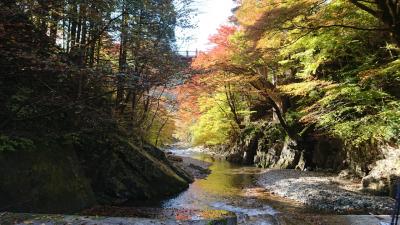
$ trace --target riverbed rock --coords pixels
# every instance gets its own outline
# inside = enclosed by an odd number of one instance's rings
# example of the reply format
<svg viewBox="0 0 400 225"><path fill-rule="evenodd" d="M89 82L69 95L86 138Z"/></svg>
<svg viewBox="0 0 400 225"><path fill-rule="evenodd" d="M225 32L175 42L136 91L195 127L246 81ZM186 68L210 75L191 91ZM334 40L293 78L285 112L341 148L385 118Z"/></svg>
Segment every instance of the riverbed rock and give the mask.
<svg viewBox="0 0 400 225"><path fill-rule="evenodd" d="M170 161L175 162L182 162L183 161L182 157L174 155L168 155L168 157L167 157Z"/></svg>
<svg viewBox="0 0 400 225"><path fill-rule="evenodd" d="M243 164L248 165L252 164L257 151L258 143L258 142L261 137L262 133L256 130L251 130L249 129L242 132L241 136L233 146L231 147L230 154L227 158L229 162L230 161L235 163L239 163Z"/></svg>
<svg viewBox="0 0 400 225"><path fill-rule="evenodd" d="M233 146L231 147L229 156L226 158L231 162L245 164L253 164L258 167L267 168L273 168L292 169L297 168L302 169L306 169L306 160L304 154L304 149L294 140L288 138L282 128L279 124L265 121L261 121L260 123L254 123L247 126L241 133L239 138Z"/></svg>
<svg viewBox="0 0 400 225"><path fill-rule="evenodd" d="M364 191L370 192L376 194L383 195L387 195L394 196L396 191L396 185L400 180L400 149L395 147L387 146L382 147L383 159L379 160L373 165L372 169L369 174L362 179L362 183Z"/></svg>
<svg viewBox="0 0 400 225"><path fill-rule="evenodd" d="M308 225L313 225L317 224L322 225L389 225L391 220L391 216L385 215L335 215L316 214L314 213L307 214L291 213L286 214L280 214L277 219L280 225L291 225L295 224Z"/></svg>
<svg viewBox="0 0 400 225"><path fill-rule="evenodd" d="M275 167L279 168L288 169L294 169L297 165L299 161L301 155L301 151L298 148L296 141L292 140L287 140L285 143L280 155L279 159Z"/></svg>
<svg viewBox="0 0 400 225"><path fill-rule="evenodd" d="M208 168L211 166L211 163L191 158L192 157L185 157L173 155L168 155L168 158L175 167L183 172L182 177L188 177L188 178L190 182L194 181L194 179L202 179L207 177L211 172Z"/></svg>
<svg viewBox="0 0 400 225"><path fill-rule="evenodd" d="M301 156L301 152L297 148L297 143L294 141L289 139L283 142L279 140L270 148L267 150L258 150L254 160L255 165L259 167L266 168L276 168L289 169L293 169L297 167L300 161ZM261 145L258 149L262 149ZM304 166L299 165L303 168Z"/></svg>
<svg viewBox="0 0 400 225"><path fill-rule="evenodd" d="M279 124L277 124L265 121L261 121L261 122L249 124L246 128L242 130L237 140L230 148L230 153L227 158L230 162L240 163L248 165L253 164L262 167L267 167L275 164L278 160L277 155L280 155L283 144L285 137L283 130L279 126Z"/></svg>
<svg viewBox="0 0 400 225"><path fill-rule="evenodd" d="M74 212L91 206L96 204L95 196L90 184L81 167L77 156L73 150L68 146L52 141L38 141L29 149L12 151L0 152L0 211L51 213L63 213Z"/></svg>
<svg viewBox="0 0 400 225"><path fill-rule="evenodd" d="M122 209L116 209L108 208L105 216L97 216L102 214L96 213L92 216L64 215L27 214L5 213L0 213L0 224L5 225L23 225L27 224L36 225L58 225L62 224L75 225L178 225L176 224L183 225L237 225L237 218L235 214L224 210L197 210L157 209L136 209L132 208ZM114 213L113 217L110 217L110 213Z"/></svg>
<svg viewBox="0 0 400 225"><path fill-rule="evenodd" d="M279 145L275 145L275 146L271 148L267 151L257 151L257 154L254 159L254 162L257 167L266 168L274 168L279 159L281 151L281 146Z"/></svg>
<svg viewBox="0 0 400 225"><path fill-rule="evenodd" d="M83 132L71 140L67 141L61 138L57 141L51 139L41 142L36 140L32 145L32 149L0 152L0 211L47 213L73 213L97 204L118 204L133 201L157 199L173 195L185 190L193 180L184 170L170 163L163 152L151 145L131 142L125 137L113 134L94 132Z"/></svg>
<svg viewBox="0 0 400 225"><path fill-rule="evenodd" d="M117 204L132 201L146 200L165 197L176 194L186 189L191 181L190 177L183 171L170 163L165 155L165 153L151 145L145 144L143 145L130 143L125 138L118 136L109 136L95 139L89 134L85 134L79 143L73 145L82 162L82 167L90 181L91 186L96 196L97 201L102 204Z"/></svg>

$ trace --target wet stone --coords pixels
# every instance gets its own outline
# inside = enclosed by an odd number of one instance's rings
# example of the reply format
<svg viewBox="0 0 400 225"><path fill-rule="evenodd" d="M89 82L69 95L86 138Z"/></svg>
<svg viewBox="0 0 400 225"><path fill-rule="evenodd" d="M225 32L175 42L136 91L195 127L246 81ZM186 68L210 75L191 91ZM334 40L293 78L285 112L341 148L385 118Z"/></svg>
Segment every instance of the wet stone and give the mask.
<svg viewBox="0 0 400 225"><path fill-rule="evenodd" d="M139 217L110 217L88 216L56 215L25 214L9 213L0 213L0 225L23 225L27 224L34 225L112 225L173 225L177 224L188 225L237 225L237 219L234 213L222 210L177 210L171 209L167 210L155 209L149 209L143 210L137 209L142 213L148 213L145 218Z"/></svg>

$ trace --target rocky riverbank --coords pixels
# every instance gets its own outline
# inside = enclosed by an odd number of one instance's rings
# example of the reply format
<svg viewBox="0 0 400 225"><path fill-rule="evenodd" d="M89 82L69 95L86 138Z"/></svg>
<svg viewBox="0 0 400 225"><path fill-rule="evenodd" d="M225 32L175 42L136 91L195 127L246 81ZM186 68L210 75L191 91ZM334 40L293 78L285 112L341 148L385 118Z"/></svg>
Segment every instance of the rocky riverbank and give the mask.
<svg viewBox="0 0 400 225"><path fill-rule="evenodd" d="M23 225L27 224L36 225L58 225L62 224L77 225L159 225L203 225L216 224L237 225L237 219L235 214L224 210L188 210L158 209L142 208L144 209L128 208L115 208L109 207L105 209L107 214L103 217L101 211L96 211L93 216L89 216L65 215L32 214L0 213L0 224L5 225ZM116 214L111 217L110 214L110 210Z"/></svg>
<svg viewBox="0 0 400 225"><path fill-rule="evenodd" d="M396 191L396 186L400 178L400 146L393 144L383 144L366 146L362 149L350 149L345 146L342 140L316 133L308 133L297 139L289 138L279 124L261 120L248 124L245 128L241 130L236 139L225 144L212 146L207 147L213 156L223 158L231 162L244 165L254 165L261 168L310 170L315 171L327 171L345 174L350 178L358 177L363 190L370 193L378 195L394 196ZM369 152L369 154L364 154L361 152Z"/></svg>
<svg viewBox="0 0 400 225"><path fill-rule="evenodd" d="M256 175L256 185L266 190L261 192L274 195L279 198L283 198L320 211L322 214L335 212L341 214L390 214L395 200L389 197L375 196L366 192L362 182L358 179L354 178L350 179L342 175L340 176L334 173L307 171L284 169L260 169L260 173ZM182 168L194 177L200 179L206 177L210 171L208 169L209 163L188 157L184 157L168 154L167 158L177 166ZM217 151L214 149L200 148L201 152L208 154L216 158L225 158L226 154L222 151Z"/></svg>
<svg viewBox="0 0 400 225"><path fill-rule="evenodd" d="M296 201L310 207L320 210L330 212L335 212L345 214L365 214L369 213L378 214L386 214L390 213L395 203L394 199L387 197L373 196L360 191L362 188L360 182L353 182L349 180L342 179L337 176L324 173L316 172L292 170L270 169L260 174L257 181L257 184L273 194Z"/></svg>
<svg viewBox="0 0 400 225"><path fill-rule="evenodd" d="M98 205L119 205L127 202L144 201L169 197L184 191L193 180L183 169L170 163L163 151L151 145L139 142L131 142L125 137L96 131L92 133L80 133L79 141L66 144L52 140L34 142L31 150L22 151L22 150L0 152L0 211L32 213L74 213Z"/></svg>

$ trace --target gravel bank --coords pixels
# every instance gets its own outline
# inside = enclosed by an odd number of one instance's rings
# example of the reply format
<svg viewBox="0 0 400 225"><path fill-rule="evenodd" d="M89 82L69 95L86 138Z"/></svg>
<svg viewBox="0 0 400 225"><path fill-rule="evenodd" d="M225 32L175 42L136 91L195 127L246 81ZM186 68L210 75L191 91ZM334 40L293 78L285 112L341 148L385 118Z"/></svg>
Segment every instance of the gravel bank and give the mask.
<svg viewBox="0 0 400 225"><path fill-rule="evenodd" d="M382 214L386 214L390 213L395 202L394 199L387 197L372 196L359 191L360 185L347 180L340 179L336 176L315 172L309 172L293 170L285 170L278 169L274 170L268 170L261 174L257 180L257 184L266 189L271 193L276 195L294 200L311 207L320 210L348 214L360 214L365 213Z"/></svg>

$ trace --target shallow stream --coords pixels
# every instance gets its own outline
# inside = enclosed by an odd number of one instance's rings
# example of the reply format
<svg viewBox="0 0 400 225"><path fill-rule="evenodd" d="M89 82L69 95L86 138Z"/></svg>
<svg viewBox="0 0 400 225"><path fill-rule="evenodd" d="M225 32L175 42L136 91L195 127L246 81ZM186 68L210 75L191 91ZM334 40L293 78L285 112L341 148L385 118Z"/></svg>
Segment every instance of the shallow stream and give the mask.
<svg viewBox="0 0 400 225"><path fill-rule="evenodd" d="M190 149L172 149L171 152L176 155L189 157L213 163L210 168L211 174L205 179L199 179L192 183L187 190L176 196L158 203L159 207L166 208L201 209L221 209L235 212L238 216L238 220L239 224L269 225L277 224L276 219L276 215L280 213L304 213L310 211L294 203L270 195L261 188L255 187L255 181L263 169L252 167L245 167L232 164L224 160L216 159L206 154Z"/></svg>

